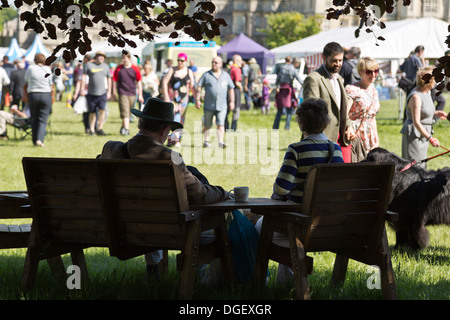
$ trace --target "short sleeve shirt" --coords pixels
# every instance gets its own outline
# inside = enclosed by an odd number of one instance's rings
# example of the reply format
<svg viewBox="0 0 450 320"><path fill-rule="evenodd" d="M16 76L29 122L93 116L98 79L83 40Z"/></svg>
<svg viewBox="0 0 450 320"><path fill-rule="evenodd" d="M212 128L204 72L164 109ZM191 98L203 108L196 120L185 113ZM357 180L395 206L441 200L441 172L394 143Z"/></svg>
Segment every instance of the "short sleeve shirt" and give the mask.
<svg viewBox="0 0 450 320"><path fill-rule="evenodd" d="M198 83L199 88L203 87L205 90L204 106L205 110L220 111L227 109L227 98L228 90L235 87L233 82L230 76L227 72L222 71L218 79L215 77L213 72L210 70L203 74Z"/></svg>
<svg viewBox="0 0 450 320"><path fill-rule="evenodd" d="M141 81L142 79L140 71L138 67L134 65L128 68L125 68L124 65L119 65L116 69L113 76L113 81L117 82L118 93L121 95L132 96L136 95L136 82Z"/></svg>
<svg viewBox="0 0 450 320"><path fill-rule="evenodd" d="M241 82L242 80L242 73L241 69L233 65L231 68L230 73L231 79L235 82Z"/></svg>
<svg viewBox="0 0 450 320"><path fill-rule="evenodd" d="M107 78L111 78L110 68L105 62L99 65L93 62L88 62L84 70L84 74L90 77L89 78L88 90L88 94L92 95L99 96L106 94L108 86L107 83Z"/></svg>

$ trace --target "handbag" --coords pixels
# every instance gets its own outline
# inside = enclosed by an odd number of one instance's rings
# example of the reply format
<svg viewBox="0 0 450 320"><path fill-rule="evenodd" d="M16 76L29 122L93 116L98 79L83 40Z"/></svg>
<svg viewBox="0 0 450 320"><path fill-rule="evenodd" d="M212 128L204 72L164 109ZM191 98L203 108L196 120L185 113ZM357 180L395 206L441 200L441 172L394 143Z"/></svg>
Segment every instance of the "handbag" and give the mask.
<svg viewBox="0 0 450 320"><path fill-rule="evenodd" d="M415 81L413 81L406 77L401 77L398 83L398 87L404 91L407 93L405 94L409 94L409 92L416 86Z"/></svg>
<svg viewBox="0 0 450 320"><path fill-rule="evenodd" d="M236 276L239 283L244 283L252 280L259 241L259 235L252 222L239 210L235 210L231 212L233 218L229 226L228 231L230 241L233 260L234 263Z"/></svg>

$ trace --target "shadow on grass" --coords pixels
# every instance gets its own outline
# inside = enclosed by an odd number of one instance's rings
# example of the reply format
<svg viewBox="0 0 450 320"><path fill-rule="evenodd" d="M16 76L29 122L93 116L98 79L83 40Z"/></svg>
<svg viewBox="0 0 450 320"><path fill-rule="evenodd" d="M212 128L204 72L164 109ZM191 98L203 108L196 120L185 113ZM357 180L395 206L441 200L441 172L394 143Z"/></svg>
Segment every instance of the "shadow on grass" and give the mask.
<svg viewBox="0 0 450 320"><path fill-rule="evenodd" d="M143 256L123 261L110 257L107 249L91 248L84 251L90 279L81 285L81 289L68 289L67 282L71 275L53 276L45 260L40 263L36 282L30 291L24 293L19 290L25 257L25 249L11 250L1 250L0 255L0 272L2 276L0 284L0 300L143 300L177 300L180 275L175 266L175 253L169 253L169 270L161 276L160 280L148 277ZM308 277L312 300L383 300L382 290L370 289L367 284L370 275L366 265L360 264L351 260L346 276L346 280L343 285L335 287L330 284L334 260L332 254L321 256L315 254L314 273ZM446 248L436 247L424 252L406 252L394 249L393 256L395 279L400 299L416 300L421 299L449 299L449 280L441 277L433 280L420 277L403 262L407 258L409 266L419 263L448 265L448 257L433 254ZM250 283L231 286L220 283L212 285L203 285L197 280L192 300L293 300L296 296L292 283L276 284L277 264L271 263L269 267L270 275L267 286L256 287ZM63 255L63 261L67 269L71 263L70 255Z"/></svg>

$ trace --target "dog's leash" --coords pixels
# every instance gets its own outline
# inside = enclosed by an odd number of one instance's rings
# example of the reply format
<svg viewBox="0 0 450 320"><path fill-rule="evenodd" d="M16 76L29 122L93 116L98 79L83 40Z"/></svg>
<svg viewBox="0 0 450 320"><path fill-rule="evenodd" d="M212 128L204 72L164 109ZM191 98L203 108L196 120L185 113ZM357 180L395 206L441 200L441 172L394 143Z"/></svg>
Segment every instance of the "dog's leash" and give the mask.
<svg viewBox="0 0 450 320"><path fill-rule="evenodd" d="M432 159L433 159L440 156L444 155L448 153L450 153L450 150L442 146L439 146L443 149L447 151L444 152L439 154L425 159L417 162L415 160L409 163L401 170L397 173L400 173L409 169L414 165L419 164L425 163Z"/></svg>

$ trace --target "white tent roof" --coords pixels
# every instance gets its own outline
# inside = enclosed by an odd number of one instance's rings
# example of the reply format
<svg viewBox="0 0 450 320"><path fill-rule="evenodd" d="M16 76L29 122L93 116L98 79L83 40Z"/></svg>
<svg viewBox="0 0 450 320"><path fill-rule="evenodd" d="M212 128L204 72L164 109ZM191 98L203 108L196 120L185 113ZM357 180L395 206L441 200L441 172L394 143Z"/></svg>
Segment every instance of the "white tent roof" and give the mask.
<svg viewBox="0 0 450 320"><path fill-rule="evenodd" d="M2 58L4 55L8 56L10 62L12 62L17 59L21 59L24 53L24 50L19 47L18 43L16 38L12 38L10 45L6 52L3 55L2 53Z"/></svg>
<svg viewBox="0 0 450 320"><path fill-rule="evenodd" d="M28 61L33 61L36 53L42 53L47 57L51 54L45 47L42 42L39 34L36 34L36 35L31 46L30 46L25 54L25 59Z"/></svg>
<svg viewBox="0 0 450 320"><path fill-rule="evenodd" d="M272 49L271 52L275 54L277 60L289 55L293 57L302 57L317 53L321 53L326 44L333 41L338 43L347 48L354 46L361 48L361 56L369 56L376 59L405 59L416 46L421 45L425 46L425 56L428 58L438 58L444 55L447 48L445 41L448 35L448 23L434 18L420 18L385 22L386 28L381 30L377 25L373 28L376 33L367 33L363 28L358 38L355 37L356 26L330 30ZM381 36L386 40L376 40L377 36Z"/></svg>

